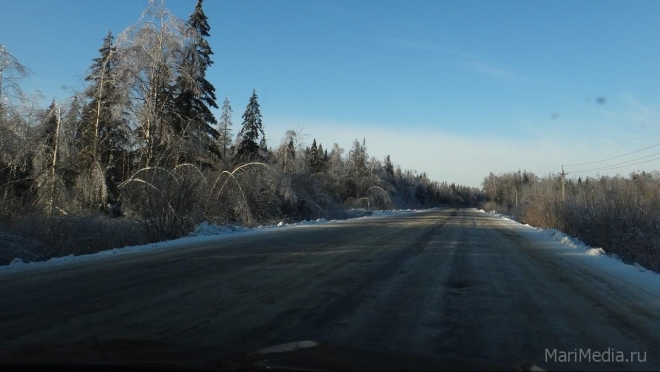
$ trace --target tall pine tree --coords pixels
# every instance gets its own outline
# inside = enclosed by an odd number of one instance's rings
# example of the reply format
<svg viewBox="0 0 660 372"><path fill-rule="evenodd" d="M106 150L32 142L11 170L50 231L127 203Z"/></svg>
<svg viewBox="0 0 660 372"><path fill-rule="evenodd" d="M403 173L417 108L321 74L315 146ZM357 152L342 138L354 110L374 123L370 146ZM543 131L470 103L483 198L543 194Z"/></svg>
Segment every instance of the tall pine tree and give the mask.
<svg viewBox="0 0 660 372"><path fill-rule="evenodd" d="M262 118L259 107L258 98L255 89L253 92L242 118L243 117L242 129L237 138L237 145L235 159L238 162L245 162L255 160L259 158L260 148L258 141L260 136L264 137Z"/></svg>

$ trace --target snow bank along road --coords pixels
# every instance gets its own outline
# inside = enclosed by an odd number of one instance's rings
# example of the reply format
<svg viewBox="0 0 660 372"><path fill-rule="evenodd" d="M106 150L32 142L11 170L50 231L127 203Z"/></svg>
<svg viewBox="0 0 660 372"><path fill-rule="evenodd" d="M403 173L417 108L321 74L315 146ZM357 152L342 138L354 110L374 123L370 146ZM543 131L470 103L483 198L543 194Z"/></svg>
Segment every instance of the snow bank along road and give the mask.
<svg viewBox="0 0 660 372"><path fill-rule="evenodd" d="M173 249L33 270L10 272L0 276L0 348L37 344L87 340L130 339L162 340L181 345L218 345L218 355L242 352L293 341L320 339L337 341L361 348L509 363L526 359L549 369L660 369L660 298L657 292L620 278L599 267L587 265L541 239L533 239L534 230L475 210L443 209L299 228L275 230ZM638 352L640 358L646 355L646 362L596 362L593 355L600 351L602 360L609 354Z"/></svg>

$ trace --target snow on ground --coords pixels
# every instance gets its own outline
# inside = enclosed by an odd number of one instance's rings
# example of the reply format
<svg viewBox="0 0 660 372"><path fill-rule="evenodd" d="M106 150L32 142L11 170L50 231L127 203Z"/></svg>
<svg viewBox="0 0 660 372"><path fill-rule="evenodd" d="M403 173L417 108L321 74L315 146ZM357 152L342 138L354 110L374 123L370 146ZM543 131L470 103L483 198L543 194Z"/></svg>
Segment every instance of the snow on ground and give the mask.
<svg viewBox="0 0 660 372"><path fill-rule="evenodd" d="M518 222L514 217L494 212L486 212L481 209L479 211L500 219L516 229L516 232L533 241L539 242L545 246L550 247L557 252L605 274L610 277L618 279L660 298L660 274L647 269L636 263L631 265L624 262L615 254L608 254L601 248L595 248L587 245L583 242L558 230L540 228Z"/></svg>
<svg viewBox="0 0 660 372"><path fill-rule="evenodd" d="M314 226L331 223L344 223L351 220L389 216L404 213L412 213L418 210L397 210L369 211L365 209L349 210L349 214L360 217L351 218L343 220L327 220L323 218L315 220L308 220L292 223L286 223L282 221L274 225L263 225L253 228L231 225L220 226L203 222L196 226L194 230L189 236L169 241L165 241L137 246L130 246L103 251L92 254L78 256L70 255L62 257L53 258L49 260L40 262L24 262L16 257L9 265L0 266L0 274L24 270L63 266L78 262L91 261L128 254L132 254L153 251L178 248L186 246L223 240L239 236L245 236L285 228L299 228L307 226Z"/></svg>
<svg viewBox="0 0 660 372"><path fill-rule="evenodd" d="M593 248L587 245L579 239L570 236L556 229L548 229L535 227L530 225L521 223L514 217L492 211L490 212L485 212L482 208L479 211L492 215L501 219L515 223L527 227L532 228L553 241L560 243L565 246L572 248L579 248L583 250L585 254L593 256L606 255L608 254L601 248ZM618 260L617 256L613 254L613 258ZM635 264L643 270L646 270L637 264Z"/></svg>

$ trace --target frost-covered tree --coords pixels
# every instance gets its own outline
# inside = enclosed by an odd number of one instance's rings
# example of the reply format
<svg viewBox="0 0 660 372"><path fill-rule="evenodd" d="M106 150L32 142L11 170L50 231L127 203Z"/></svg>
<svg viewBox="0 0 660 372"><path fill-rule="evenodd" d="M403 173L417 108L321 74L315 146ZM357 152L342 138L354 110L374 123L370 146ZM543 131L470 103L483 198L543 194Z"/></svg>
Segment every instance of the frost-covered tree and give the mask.
<svg viewBox="0 0 660 372"><path fill-rule="evenodd" d="M290 138L289 142L287 146L287 154L290 159L295 160L296 156L296 151L293 138Z"/></svg>
<svg viewBox="0 0 660 372"><path fill-rule="evenodd" d="M226 152L228 148L231 148L232 144L231 136L232 118L233 111L231 107L229 99L225 98L224 103L223 101L222 111L219 124L219 131L220 135L219 139L220 147L223 153L222 155L225 160L226 158Z"/></svg>
<svg viewBox="0 0 660 372"><path fill-rule="evenodd" d="M30 167L29 157L33 150L29 144L29 135L33 130L33 125L39 120L38 116L37 102L42 101L38 93L29 98L23 91L20 84L23 79L29 77L30 71L0 43L0 191L5 199L9 188L13 188L19 175L26 177Z"/></svg>
<svg viewBox="0 0 660 372"><path fill-rule="evenodd" d="M122 176L122 155L127 149L130 143L130 131L125 113L125 100L118 89L118 79L119 59L116 46L113 41L113 36L109 31L99 51L101 55L94 59L88 75L85 79L89 84L85 92L88 102L82 110L82 116L77 131L79 154L77 161L77 165L79 176L79 187L87 188L88 184L94 184L105 191L92 194L92 198L86 198L85 202L105 208L108 203L115 205L119 197L117 185L120 181Z"/></svg>
<svg viewBox="0 0 660 372"><path fill-rule="evenodd" d="M101 55L93 60L94 62L86 79L89 83L86 92L89 102L83 110L81 134L81 139L85 144L89 144L91 162L100 161L107 166L112 156L116 156L129 145L130 129L127 124L126 116L124 111L125 103L117 88L117 72L119 61L117 57L117 50L113 42L112 34L108 33L100 50Z"/></svg>
<svg viewBox="0 0 660 372"><path fill-rule="evenodd" d="M55 201L56 191L61 189L58 182L59 178L58 165L60 161L59 153L60 147L61 119L61 109L54 100L51 104L42 114L43 119L37 130L38 133L36 146L40 150L33 155L32 176L37 182L37 202L46 207L46 211L50 214L55 206Z"/></svg>
<svg viewBox="0 0 660 372"><path fill-rule="evenodd" d="M261 161L268 162L270 159L270 150L268 149L267 142L265 136L262 136L262 139L260 140L259 147L259 157Z"/></svg>
<svg viewBox="0 0 660 372"><path fill-rule="evenodd" d="M361 177L365 175L367 171L367 164L368 156L366 150L366 139L363 139L362 146L357 139L354 140L353 146L348 155L348 160L351 167L351 171L357 175Z"/></svg>
<svg viewBox="0 0 660 372"><path fill-rule="evenodd" d="M331 151L329 155L329 167L333 178L338 178L339 174L343 171L344 161L343 163L342 155L344 154L345 150L336 143L334 143Z"/></svg>
<svg viewBox="0 0 660 372"><path fill-rule="evenodd" d="M391 177L394 177L394 168L390 158L390 155L387 155L385 159L385 170L387 174Z"/></svg>
<svg viewBox="0 0 660 372"><path fill-rule="evenodd" d="M328 159L328 154L327 150L323 148L322 144L319 144L317 152L319 160L318 168L318 172L324 172L327 170L329 157Z"/></svg>
<svg viewBox="0 0 660 372"><path fill-rule="evenodd" d="M178 111L174 106L174 87L184 62L188 44L189 25L172 14L164 5L162 1L151 0L147 8L143 13L140 22L124 30L117 38L118 53L121 60L119 74L125 96L129 101L129 105L142 164L151 164L160 160L160 156L167 155L180 139L177 135Z"/></svg>
<svg viewBox="0 0 660 372"><path fill-rule="evenodd" d="M366 191L366 185L368 182L367 178L368 174L368 167L367 163L368 157L366 150L366 139L363 139L362 146L357 139L353 142L353 146L348 155L348 161L349 169L347 183L347 187L352 190L357 199L362 193Z"/></svg>
<svg viewBox="0 0 660 372"><path fill-rule="evenodd" d="M19 81L29 76L29 70L16 59L4 46L0 44L0 123L6 120L6 116L11 108L12 102L17 104L25 100L26 96L20 86Z"/></svg>
<svg viewBox="0 0 660 372"><path fill-rule="evenodd" d="M316 173L320 171L321 165L322 160L318 150L317 144L314 138L312 145L309 149L307 156L308 165L311 172Z"/></svg>
<svg viewBox="0 0 660 372"><path fill-rule="evenodd" d="M285 135L282 139L281 143L276 153L277 160L282 169L286 173L293 173L296 168L296 149L295 140L297 133L292 130L288 130Z"/></svg>

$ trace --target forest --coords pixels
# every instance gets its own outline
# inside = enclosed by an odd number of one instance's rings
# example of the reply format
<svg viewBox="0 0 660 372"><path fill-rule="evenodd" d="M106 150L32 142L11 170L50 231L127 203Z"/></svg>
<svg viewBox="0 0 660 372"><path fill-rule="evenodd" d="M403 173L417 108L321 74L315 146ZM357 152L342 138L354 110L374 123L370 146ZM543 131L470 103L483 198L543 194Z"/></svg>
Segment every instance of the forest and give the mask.
<svg viewBox="0 0 660 372"><path fill-rule="evenodd" d="M256 87L248 87L253 95L235 100L246 107L239 123L234 117L230 99L218 100L223 82L210 82L205 78L214 56L208 41L211 27L200 0L186 21L172 14L161 2L151 1L138 22L116 35L109 32L102 40L98 55L85 73L85 85L66 99L45 105L40 94L26 94L21 85L32 71L0 45L0 265L18 258L27 262L72 254L78 255L129 245L173 239L189 234L198 223L255 225L263 222L349 217L354 209L430 208L442 205L477 206L487 199L482 189L429 180L426 173L400 169L388 156L381 160L368 156L366 136L355 140L348 152L336 143L325 146L299 128L268 136L281 137L280 146L270 148L265 140L268 120L261 115Z"/></svg>

